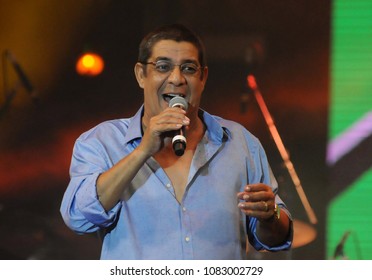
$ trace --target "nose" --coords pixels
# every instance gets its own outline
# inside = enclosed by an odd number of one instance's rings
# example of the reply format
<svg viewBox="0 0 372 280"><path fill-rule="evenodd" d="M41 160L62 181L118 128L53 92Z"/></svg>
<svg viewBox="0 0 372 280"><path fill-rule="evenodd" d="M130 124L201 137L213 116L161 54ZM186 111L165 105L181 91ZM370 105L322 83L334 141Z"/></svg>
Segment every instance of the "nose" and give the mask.
<svg viewBox="0 0 372 280"><path fill-rule="evenodd" d="M173 84L177 86L181 85L185 83L185 78L181 70L179 65L175 65L175 66L170 73L170 75L168 77L168 81Z"/></svg>

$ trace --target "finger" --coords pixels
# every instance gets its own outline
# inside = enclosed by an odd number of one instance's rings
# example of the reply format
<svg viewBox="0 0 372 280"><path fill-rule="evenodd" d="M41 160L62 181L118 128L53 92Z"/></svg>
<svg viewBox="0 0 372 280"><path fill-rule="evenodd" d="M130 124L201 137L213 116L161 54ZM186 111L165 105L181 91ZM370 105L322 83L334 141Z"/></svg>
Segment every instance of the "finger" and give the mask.
<svg viewBox="0 0 372 280"><path fill-rule="evenodd" d="M263 191L259 191L261 192L241 192L237 194L238 199L240 199L249 202L253 202L266 201L273 200L275 196L274 195L272 192L268 191L269 192Z"/></svg>
<svg viewBox="0 0 372 280"><path fill-rule="evenodd" d="M256 192L271 190L272 189L268 186L264 184L260 183L256 184L252 184L246 185L243 192L241 192L237 193L237 196L241 199L246 194L250 195Z"/></svg>
<svg viewBox="0 0 372 280"><path fill-rule="evenodd" d="M242 202L238 204L238 206L244 214L250 216L255 217L261 219L266 219L271 217L274 213L274 208L267 202L261 201L259 202Z"/></svg>
<svg viewBox="0 0 372 280"><path fill-rule="evenodd" d="M170 125L182 126L189 125L190 123L190 119L185 115L179 112L167 111L168 112L163 112L163 113L159 115L154 118L154 123L159 126Z"/></svg>
<svg viewBox="0 0 372 280"><path fill-rule="evenodd" d="M164 110L164 111L159 114L159 116L164 115L172 115L176 116L180 118L182 118L186 117L186 111L180 108L176 107L172 108L168 108Z"/></svg>
<svg viewBox="0 0 372 280"><path fill-rule="evenodd" d="M179 129L183 126L189 124L190 120L185 116L184 115L170 114L165 114L159 115L157 116L152 118L149 123L148 130L152 132L152 134L157 135L159 135L163 133L163 132L172 131Z"/></svg>
<svg viewBox="0 0 372 280"><path fill-rule="evenodd" d="M246 202L249 198L249 194L246 192L240 192L238 193L237 194L237 198L242 200L246 200Z"/></svg>
<svg viewBox="0 0 372 280"><path fill-rule="evenodd" d="M274 199L275 195L270 187L264 184L257 184L253 185L247 185L245 188L245 194L243 194L239 193L239 197L244 200L248 201L246 198L249 197L249 201L267 201L268 200Z"/></svg>
<svg viewBox="0 0 372 280"><path fill-rule="evenodd" d="M264 191L270 189L272 189L267 185L262 183L258 183L256 184L248 184L245 188L244 190L247 192L253 192Z"/></svg>
<svg viewBox="0 0 372 280"><path fill-rule="evenodd" d="M259 211L263 212L267 212L273 209L274 208L274 204L270 201L260 201L256 202L240 202L238 205L239 208L243 210Z"/></svg>

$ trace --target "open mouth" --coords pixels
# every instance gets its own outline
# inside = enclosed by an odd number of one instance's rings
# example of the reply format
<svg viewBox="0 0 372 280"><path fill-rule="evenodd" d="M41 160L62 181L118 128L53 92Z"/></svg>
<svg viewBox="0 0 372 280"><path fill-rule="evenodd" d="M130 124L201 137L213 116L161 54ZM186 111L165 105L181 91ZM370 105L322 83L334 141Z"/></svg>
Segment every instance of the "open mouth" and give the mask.
<svg viewBox="0 0 372 280"><path fill-rule="evenodd" d="M163 98L168 104L170 100L175 97L178 96L185 98L185 95L181 94L163 94Z"/></svg>

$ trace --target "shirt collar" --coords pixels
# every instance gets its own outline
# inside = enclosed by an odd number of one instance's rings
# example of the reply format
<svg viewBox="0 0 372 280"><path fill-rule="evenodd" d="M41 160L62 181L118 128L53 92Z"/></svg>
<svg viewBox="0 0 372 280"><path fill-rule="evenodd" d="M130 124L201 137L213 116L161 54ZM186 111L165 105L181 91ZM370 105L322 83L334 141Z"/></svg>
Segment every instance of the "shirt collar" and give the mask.
<svg viewBox="0 0 372 280"><path fill-rule="evenodd" d="M124 138L124 143L126 143L126 144L135 140L138 139L142 138L142 120L144 105L142 105L135 115L130 119L128 127L127 132Z"/></svg>
<svg viewBox="0 0 372 280"><path fill-rule="evenodd" d="M219 143L226 142L230 137L230 133L228 129L220 124L219 120L223 120L219 117L215 116L213 116L200 108L199 115L199 117L202 119L205 124L207 128L207 134L209 139L213 142Z"/></svg>

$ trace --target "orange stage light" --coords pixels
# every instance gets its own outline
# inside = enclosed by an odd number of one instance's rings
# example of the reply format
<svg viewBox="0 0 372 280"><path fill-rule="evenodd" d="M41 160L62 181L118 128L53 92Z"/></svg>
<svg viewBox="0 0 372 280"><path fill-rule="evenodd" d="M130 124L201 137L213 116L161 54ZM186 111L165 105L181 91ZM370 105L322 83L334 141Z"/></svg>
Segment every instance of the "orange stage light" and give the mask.
<svg viewBox="0 0 372 280"><path fill-rule="evenodd" d="M88 52L90 53L85 53L79 57L79 58L76 65L76 70L78 74L85 76L96 76L100 74L103 71L104 67L104 62L101 56L95 53L94 53Z"/></svg>

